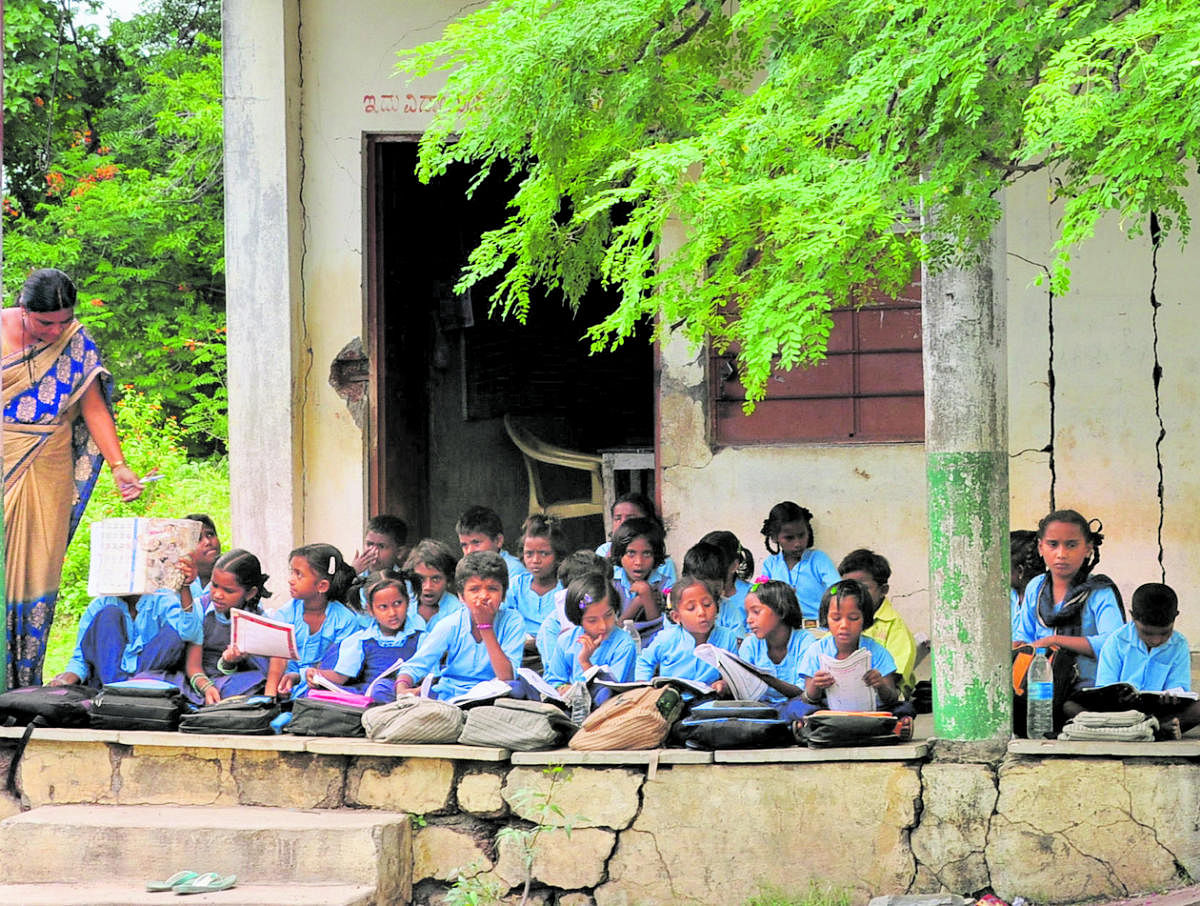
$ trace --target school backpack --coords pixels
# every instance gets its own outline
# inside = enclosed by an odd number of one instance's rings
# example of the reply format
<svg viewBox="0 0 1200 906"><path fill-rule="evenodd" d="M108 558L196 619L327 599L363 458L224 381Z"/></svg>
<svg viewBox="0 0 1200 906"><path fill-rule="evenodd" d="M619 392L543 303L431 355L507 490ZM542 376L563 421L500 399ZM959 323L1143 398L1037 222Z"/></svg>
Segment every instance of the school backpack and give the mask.
<svg viewBox="0 0 1200 906"><path fill-rule="evenodd" d="M0 726L25 726L26 730L19 741L11 759L6 776L5 787L10 794L16 795L16 772L34 729L38 727L84 727L88 725L90 708L97 690L87 686L75 684L59 686L38 686L22 687L0 694Z"/></svg>
<svg viewBox="0 0 1200 906"><path fill-rule="evenodd" d="M501 698L490 704L467 709L464 725L458 739L458 744L502 748L514 751L529 751L559 747L575 732L575 727L562 709L554 704L524 700Z"/></svg>
<svg viewBox="0 0 1200 906"><path fill-rule="evenodd" d="M899 717L889 712L859 712L820 710L813 713L797 723L795 734L798 741L812 748L856 747L861 746L892 745L903 741L897 731Z"/></svg>
<svg viewBox="0 0 1200 906"><path fill-rule="evenodd" d="M194 734L265 735L272 733L271 722L280 712L280 707L272 697L261 695L238 695L201 707L193 713L182 715L179 725L179 732Z"/></svg>
<svg viewBox="0 0 1200 906"><path fill-rule="evenodd" d="M150 730L172 731L177 728L185 703L180 689L172 683L150 679L133 679L105 684L93 700L89 718L91 727L98 729Z"/></svg>
<svg viewBox="0 0 1200 906"><path fill-rule="evenodd" d="M759 701L733 700L703 702L693 707L689 715L677 724L673 735L688 748L710 750L784 747L795 743L790 730L790 722L780 718L775 708Z"/></svg>
<svg viewBox="0 0 1200 906"><path fill-rule="evenodd" d="M465 712L457 706L440 700L409 695L401 695L393 702L369 709L363 714L362 723L367 736L374 741L396 744L449 744L457 742L462 731L466 716Z"/></svg>
<svg viewBox="0 0 1200 906"><path fill-rule="evenodd" d="M294 735L309 736L365 737L362 720L366 707L327 701L315 698L304 697L294 700L292 708L292 718L283 731Z"/></svg>
<svg viewBox="0 0 1200 906"><path fill-rule="evenodd" d="M639 687L614 696L590 714L569 742L569 748L576 750L623 750L650 749L661 746L682 713L683 703L680 691L672 685Z"/></svg>

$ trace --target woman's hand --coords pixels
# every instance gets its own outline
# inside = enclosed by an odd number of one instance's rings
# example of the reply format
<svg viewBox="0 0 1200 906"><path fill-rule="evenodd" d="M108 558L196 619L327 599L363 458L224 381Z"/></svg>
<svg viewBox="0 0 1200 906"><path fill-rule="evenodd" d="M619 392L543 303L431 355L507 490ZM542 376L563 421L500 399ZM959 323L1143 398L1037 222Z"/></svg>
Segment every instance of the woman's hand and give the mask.
<svg viewBox="0 0 1200 906"><path fill-rule="evenodd" d="M138 498L144 489L136 474L127 464L109 467L123 502L130 502Z"/></svg>

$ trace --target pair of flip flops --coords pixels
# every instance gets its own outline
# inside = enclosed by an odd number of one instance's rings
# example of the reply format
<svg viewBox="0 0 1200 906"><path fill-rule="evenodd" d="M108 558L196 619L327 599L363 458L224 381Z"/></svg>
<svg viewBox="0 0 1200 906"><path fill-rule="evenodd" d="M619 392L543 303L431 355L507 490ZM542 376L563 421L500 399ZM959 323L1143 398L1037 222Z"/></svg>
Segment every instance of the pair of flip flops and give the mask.
<svg viewBox="0 0 1200 906"><path fill-rule="evenodd" d="M215 872L201 873L188 870L176 872L164 881L151 881L146 884L146 890L153 892L173 892L177 894L196 894L231 889L236 884L236 875L222 876Z"/></svg>

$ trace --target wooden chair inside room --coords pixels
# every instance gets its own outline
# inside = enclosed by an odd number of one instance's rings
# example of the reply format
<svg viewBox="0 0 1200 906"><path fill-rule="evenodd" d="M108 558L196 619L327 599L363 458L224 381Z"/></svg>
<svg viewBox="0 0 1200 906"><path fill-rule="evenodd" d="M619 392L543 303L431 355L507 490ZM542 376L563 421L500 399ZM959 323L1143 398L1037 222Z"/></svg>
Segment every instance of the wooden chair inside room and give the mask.
<svg viewBox="0 0 1200 906"><path fill-rule="evenodd" d="M509 437L522 454L529 482L529 514L542 512L565 519L604 514L604 497L602 475L602 460L599 455L576 451L551 445L515 422L511 414L505 414L504 424ZM591 497L552 501L546 499L541 472L544 467L555 467L586 472L590 476Z"/></svg>

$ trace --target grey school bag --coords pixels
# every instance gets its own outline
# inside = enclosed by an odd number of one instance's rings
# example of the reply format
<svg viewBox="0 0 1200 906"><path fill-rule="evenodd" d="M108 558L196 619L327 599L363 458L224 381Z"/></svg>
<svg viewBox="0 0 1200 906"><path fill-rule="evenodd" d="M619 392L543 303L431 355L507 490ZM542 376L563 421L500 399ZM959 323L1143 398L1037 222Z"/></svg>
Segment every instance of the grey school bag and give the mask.
<svg viewBox="0 0 1200 906"><path fill-rule="evenodd" d="M561 747L576 729L567 715L557 706L545 703L511 699L499 699L494 704L474 707L468 710L465 724L458 740L459 744L503 748L515 751L527 751Z"/></svg>

